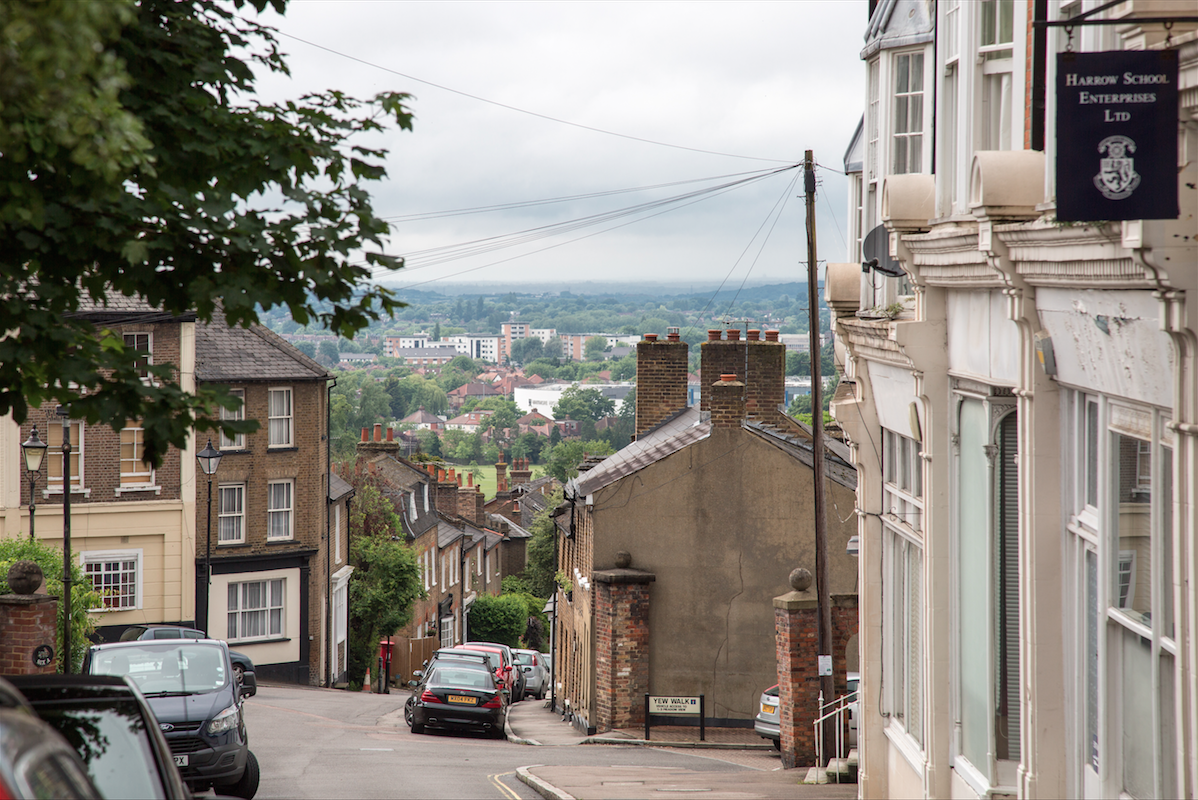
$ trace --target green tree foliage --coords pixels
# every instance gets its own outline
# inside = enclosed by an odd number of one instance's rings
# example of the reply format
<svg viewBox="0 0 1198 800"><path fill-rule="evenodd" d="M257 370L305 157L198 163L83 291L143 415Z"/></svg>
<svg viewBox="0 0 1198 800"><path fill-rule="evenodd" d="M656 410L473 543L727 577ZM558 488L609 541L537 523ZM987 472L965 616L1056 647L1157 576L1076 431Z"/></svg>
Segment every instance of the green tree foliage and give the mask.
<svg viewBox="0 0 1198 800"><path fill-rule="evenodd" d="M542 449L547 442L546 438L536 433L530 431L518 435L511 445L511 454L513 458L527 458L532 462L538 462Z"/></svg>
<svg viewBox="0 0 1198 800"><path fill-rule="evenodd" d="M613 413L615 409L614 401L606 397L597 389L590 389L579 386L572 386L564 391L559 401L552 409L555 420L569 419L594 422Z"/></svg>
<svg viewBox="0 0 1198 800"><path fill-rule="evenodd" d="M425 596L415 553L404 543L401 520L392 503L382 493L376 477L363 473L353 475L351 481L357 490L350 512L351 540L350 563L355 567L350 583L349 682L359 686L374 660L379 639L393 634L411 620L413 602Z"/></svg>
<svg viewBox="0 0 1198 800"><path fill-rule="evenodd" d="M317 350L317 359L323 364L330 367L336 366L339 361L340 353L336 341L329 339L325 339L321 341Z"/></svg>
<svg viewBox="0 0 1198 800"><path fill-rule="evenodd" d="M562 489L557 489L550 497L546 507L537 513L530 528L531 538L528 542L526 567L523 573L523 580L527 585L529 592L535 596L546 598L554 595L556 585L555 576L557 569L555 543L555 524L550 512L562 503L563 495Z"/></svg>
<svg viewBox="0 0 1198 800"><path fill-rule="evenodd" d="M24 559L36 562L42 570L45 580L47 594L59 597L54 649L58 657L58 671L63 672L63 646L62 635L65 607L61 600L63 596L63 550L55 546L25 538L0 540L0 595L12 593L6 578L9 569L15 561ZM90 642L88 638L96 629L88 609L102 607L103 597L93 589L91 579L86 576L81 565L76 561L71 567L72 585L70 620L72 648L72 672L77 673Z"/></svg>
<svg viewBox="0 0 1198 800"><path fill-rule="evenodd" d="M587 339L584 344L584 356L587 361L598 361L603 360L607 345L607 339L600 336L595 336Z"/></svg>
<svg viewBox="0 0 1198 800"><path fill-rule="evenodd" d="M415 435L420 443L420 448L426 455L438 457L442 456L442 451L441 440L437 433L428 429L421 429L416 431Z"/></svg>
<svg viewBox="0 0 1198 800"><path fill-rule="evenodd" d="M317 348L315 344L316 343L303 341L295 344L296 348L298 349L307 356L314 359L317 357Z"/></svg>
<svg viewBox="0 0 1198 800"><path fill-rule="evenodd" d="M31 409L53 400L70 406L73 417L119 429L130 419L144 420L146 460L157 465L169 444L183 449L195 430L249 431L253 423L220 423L217 403L234 401L216 387L184 392L171 363L150 366L154 381L143 381L137 353L123 345L122 336L71 316L85 301L101 302L108 290L143 298L167 312L211 320L219 301L230 324L248 325L279 304L302 326L313 322L345 337L403 306L390 291L371 280L374 270L399 268L401 260L380 253L389 226L372 209L367 183L385 178L384 152L359 143L391 122L410 130L405 94L386 92L365 103L334 91L274 105L255 97L255 74L288 72L272 31L239 12L243 7L285 9L285 0L236 0L232 3L116 0L101 3L49 0L36 3L0 3L0 314L10 335L0 341L0 410L22 423Z"/></svg>
<svg viewBox="0 0 1198 800"><path fill-rule="evenodd" d="M528 618L526 604L520 596L482 594L477 597L468 614L468 635L472 641L486 641L502 643L514 647L520 647L519 643L527 628Z"/></svg>
<svg viewBox="0 0 1198 800"><path fill-rule="evenodd" d="M538 337L530 337L522 339L518 339L512 342L510 352L511 360L522 364L526 364L545 357L544 344Z"/></svg>
<svg viewBox="0 0 1198 800"><path fill-rule="evenodd" d="M612 455L615 451L608 442L600 440L567 440L554 445L545 456L547 473L564 482L578 475L578 466L587 455L596 456Z"/></svg>

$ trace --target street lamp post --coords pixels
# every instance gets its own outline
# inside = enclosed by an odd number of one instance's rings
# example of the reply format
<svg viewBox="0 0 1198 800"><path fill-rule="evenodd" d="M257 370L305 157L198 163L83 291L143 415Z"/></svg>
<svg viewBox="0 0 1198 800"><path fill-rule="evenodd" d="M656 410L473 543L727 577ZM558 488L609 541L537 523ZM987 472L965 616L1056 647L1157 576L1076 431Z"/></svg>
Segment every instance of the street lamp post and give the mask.
<svg viewBox="0 0 1198 800"><path fill-rule="evenodd" d="M62 467L64 516L63 523L63 626L62 634L63 648L61 659L63 674L71 674L73 669L71 642L72 601L71 596L72 577L71 570L71 522L70 518L71 498L71 469L70 464L71 442L71 425L69 411L62 405L57 405L55 414L62 419Z"/></svg>
<svg viewBox="0 0 1198 800"><path fill-rule="evenodd" d="M30 525L30 539L35 540L35 513L36 509L35 490L36 477L40 469L45 454L48 447L47 443L41 440L35 424L28 439L21 445L25 463L25 467L29 475L30 485L29 505Z"/></svg>
<svg viewBox="0 0 1198 800"><path fill-rule="evenodd" d="M201 470L208 478L206 525L207 530L206 539L204 606L203 621L203 629L207 633L209 622L209 616L211 573L211 523L212 475L216 472L223 454L218 450L213 448L209 438L205 448L198 453L197 457Z"/></svg>

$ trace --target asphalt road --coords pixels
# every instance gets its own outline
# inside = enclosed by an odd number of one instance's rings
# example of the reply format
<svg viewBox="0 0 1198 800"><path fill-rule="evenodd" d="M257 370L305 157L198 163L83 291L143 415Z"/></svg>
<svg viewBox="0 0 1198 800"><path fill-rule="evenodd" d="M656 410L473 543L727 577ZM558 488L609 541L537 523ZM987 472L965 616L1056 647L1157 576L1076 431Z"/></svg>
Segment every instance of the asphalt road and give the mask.
<svg viewBox="0 0 1198 800"><path fill-rule="evenodd" d="M594 767L666 767L715 772L738 772L747 767L712 757L651 748L589 745L536 747L466 735L438 734L413 735L401 718L406 693L380 695L298 687L260 686L258 694L245 703L251 748L260 762L261 782L257 798L454 798L536 799L540 797L515 777L516 767L534 765Z"/></svg>

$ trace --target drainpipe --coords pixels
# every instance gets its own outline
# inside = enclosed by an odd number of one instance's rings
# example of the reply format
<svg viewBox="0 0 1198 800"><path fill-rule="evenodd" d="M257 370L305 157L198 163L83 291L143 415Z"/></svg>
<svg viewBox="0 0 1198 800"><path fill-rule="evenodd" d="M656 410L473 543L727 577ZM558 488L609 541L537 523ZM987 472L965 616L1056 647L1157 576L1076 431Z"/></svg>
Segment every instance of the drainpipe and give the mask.
<svg viewBox="0 0 1198 800"><path fill-rule="evenodd" d="M326 655L326 673L324 685L326 689L332 686L332 672L335 661L333 654L334 643L332 637L333 602L331 580L331 563L333 555L330 551L332 540L330 528L331 514L330 502L331 484L330 478L331 464L331 391L337 384L335 377L330 384L326 384L326 429L324 437L326 442L326 468L324 477L326 506L326 515L324 535L326 555L325 651Z"/></svg>

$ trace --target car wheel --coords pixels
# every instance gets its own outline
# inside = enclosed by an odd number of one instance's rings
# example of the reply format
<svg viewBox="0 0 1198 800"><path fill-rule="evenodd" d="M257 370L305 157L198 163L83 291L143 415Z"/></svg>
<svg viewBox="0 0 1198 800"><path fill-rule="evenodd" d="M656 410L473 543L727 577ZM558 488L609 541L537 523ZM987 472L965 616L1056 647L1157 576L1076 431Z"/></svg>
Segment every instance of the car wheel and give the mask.
<svg viewBox="0 0 1198 800"><path fill-rule="evenodd" d="M417 723L413 721L411 728L413 734L423 734L425 727L423 723Z"/></svg>
<svg viewBox="0 0 1198 800"><path fill-rule="evenodd" d="M244 685L244 666L240 664L233 664L232 669L235 680L238 686Z"/></svg>
<svg viewBox="0 0 1198 800"><path fill-rule="evenodd" d="M256 793L259 785L260 775L259 766L256 757L252 752L247 752L246 766L241 778L234 784L225 788L230 795L248 800L252 800Z"/></svg>
<svg viewBox="0 0 1198 800"><path fill-rule="evenodd" d="M537 692L536 699L539 701L544 700L545 696L545 690L543 687Z"/></svg>
<svg viewBox="0 0 1198 800"><path fill-rule="evenodd" d="M404 717L406 722L410 728L413 727L414 719L413 720L414 697L409 697L404 708Z"/></svg>
<svg viewBox="0 0 1198 800"><path fill-rule="evenodd" d="M781 750L780 739L772 739L771 741L775 750L779 751Z"/></svg>

